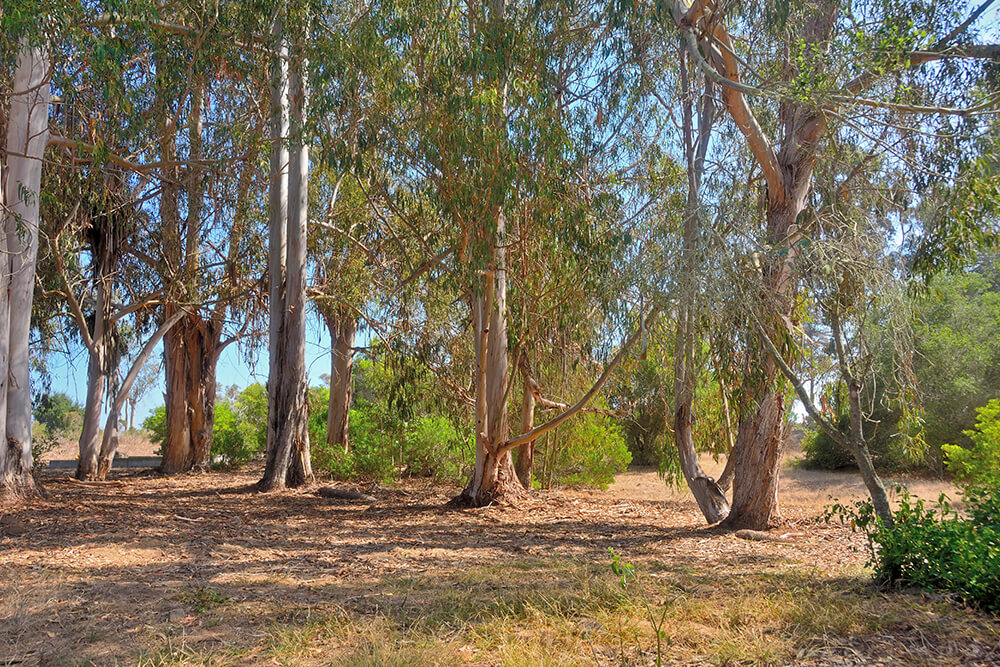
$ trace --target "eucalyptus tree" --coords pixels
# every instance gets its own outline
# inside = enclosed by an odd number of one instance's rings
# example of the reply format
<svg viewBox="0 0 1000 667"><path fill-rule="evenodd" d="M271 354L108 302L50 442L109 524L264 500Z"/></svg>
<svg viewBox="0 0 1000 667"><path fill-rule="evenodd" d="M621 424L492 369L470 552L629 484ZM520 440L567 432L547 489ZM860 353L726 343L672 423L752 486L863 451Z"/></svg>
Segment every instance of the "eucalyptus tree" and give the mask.
<svg viewBox="0 0 1000 667"><path fill-rule="evenodd" d="M563 253L578 251L585 257L598 245L596 220L604 213L612 214L602 222L612 227L619 221L618 194L609 167L641 159L641 150L627 156L623 137L643 122L627 112L642 108L632 85L640 69L635 65L631 45L616 51L625 42L612 40L615 30L606 8L594 5L572 8L557 2L523 3L499 1L469 2L454 6L406 6L397 11L408 18L400 49L408 63L401 86L412 109L413 138L401 140L410 170L420 175L442 217L450 223L455 266L469 305L474 362L470 396L474 402L476 460L471 480L458 500L475 506L517 495L523 491L510 453L558 426L588 404L622 356L611 360L587 395L545 423L511 438L508 409L513 369L512 348L521 337L510 315L512 276L534 269L514 261L521 248L533 254L543 236L560 241L549 246Z"/></svg>
<svg viewBox="0 0 1000 667"><path fill-rule="evenodd" d="M253 45L264 27L244 3L226 3L220 6L161 8L161 19L177 27L174 34L154 30L149 44L156 70L152 111L157 120L155 134L161 164L158 223L148 255L162 278L164 289L163 320L169 320L180 312L180 319L164 338L163 353L167 426L161 471L169 473L208 466L213 432L217 363L224 349L245 334L255 314L254 281L250 278L261 259L251 241L261 205L255 187L262 176L259 164L261 136L268 103L257 87L265 58Z"/></svg>
<svg viewBox="0 0 1000 667"><path fill-rule="evenodd" d="M732 506L726 521L728 526L761 528L778 519L777 484L784 432L787 391L780 381L779 367L760 335L779 348L785 322L795 319L798 281L795 267L801 242L811 231L802 216L810 204L814 171L822 156L826 138L833 132L870 133L874 124L886 123L907 130L898 120L900 114L961 114L984 102L962 84L972 70L955 64L964 59L996 58L997 47L964 44L966 30L989 2L966 20L958 16L957 5L914 2L844 6L834 1L815 1L763 5L742 11L705 1L672 5L673 19L693 61L717 84L729 118L741 132L765 185L763 225L754 259L761 273L762 287L753 297L762 314L763 329L750 336L748 348L752 374L744 384L738 435L734 449L734 484ZM946 59L948 67L923 67ZM760 77L756 83L744 82L746 76ZM735 38L730 30L746 33Z"/></svg>
<svg viewBox="0 0 1000 667"><path fill-rule="evenodd" d="M278 3L272 25L271 143L269 201L268 271L269 279L269 340L268 433L265 471L256 488L266 491L309 484L313 480L308 429L308 387L305 362L306 268L306 234L309 194L309 136L308 113L309 89L309 38L312 14L307 3L285 0Z"/></svg>
<svg viewBox="0 0 1000 667"><path fill-rule="evenodd" d="M26 497L35 494L36 486L32 476L31 431L31 405L28 344L37 252L43 159L49 137L50 69L50 51L45 36L27 32L23 35L10 34L3 41L5 61L13 64L13 76L4 86L8 101L4 132L3 151L0 161L0 209L4 225L0 233L0 280L0 434L4 435L0 449L0 495Z"/></svg>

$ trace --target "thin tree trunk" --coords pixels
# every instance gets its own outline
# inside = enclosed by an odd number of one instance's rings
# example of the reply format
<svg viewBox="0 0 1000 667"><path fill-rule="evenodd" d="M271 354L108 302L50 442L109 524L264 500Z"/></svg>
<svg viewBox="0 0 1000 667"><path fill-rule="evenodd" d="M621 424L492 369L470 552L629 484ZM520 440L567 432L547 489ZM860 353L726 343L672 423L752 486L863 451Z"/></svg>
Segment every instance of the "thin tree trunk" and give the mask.
<svg viewBox="0 0 1000 667"><path fill-rule="evenodd" d="M100 333L100 329L95 329L94 349L89 351L86 401L84 407L82 428L79 444L79 455L75 478L82 480L95 479L98 473L99 430L101 413L107 381L105 372L106 364L103 338L96 338Z"/></svg>
<svg viewBox="0 0 1000 667"><path fill-rule="evenodd" d="M332 447L342 446L345 452L349 451L349 414L352 398L352 375L355 339L357 324L356 318L343 314L329 314L325 318L334 341L331 363L331 383L328 409L327 432L327 444Z"/></svg>
<svg viewBox="0 0 1000 667"><path fill-rule="evenodd" d="M112 402L106 422L99 454L97 478L103 480L109 471L118 448L118 438L119 416L121 411L127 400L139 372L163 337L173 327L186 316L182 312L176 312L173 316L162 324L146 342L133 363L129 371L118 390Z"/></svg>
<svg viewBox="0 0 1000 667"><path fill-rule="evenodd" d="M520 482L525 489L531 489L532 476L534 465L534 439L519 446L516 451L515 464L515 471ZM535 397L533 381L529 374L524 373L524 384L522 402L520 426L520 433L529 433L534 427Z"/></svg>
<svg viewBox="0 0 1000 667"><path fill-rule="evenodd" d="M675 444L685 479L707 522L713 524L725 519L729 511L728 499L716 481L705 473L700 464L694 441L694 402L698 371L694 353L697 333L697 273L699 268L700 218L700 193L704 160L714 115L710 84L706 83L701 111L698 116L698 141L695 137L693 99L683 46L680 51L682 89L685 97L683 105L683 125L688 172L688 192L682 240L681 273L679 280L676 341L674 353L674 402L672 419Z"/></svg>
<svg viewBox="0 0 1000 667"><path fill-rule="evenodd" d="M38 240L39 204L43 156L48 139L49 57L47 48L30 46L21 42L15 67L7 120L6 159L2 175L5 209L3 239L0 243L0 279L4 284L0 298L0 433L5 434L0 449L0 495L24 498L33 495L38 491L32 475L31 429L32 417L29 377L29 353L28 346Z"/></svg>

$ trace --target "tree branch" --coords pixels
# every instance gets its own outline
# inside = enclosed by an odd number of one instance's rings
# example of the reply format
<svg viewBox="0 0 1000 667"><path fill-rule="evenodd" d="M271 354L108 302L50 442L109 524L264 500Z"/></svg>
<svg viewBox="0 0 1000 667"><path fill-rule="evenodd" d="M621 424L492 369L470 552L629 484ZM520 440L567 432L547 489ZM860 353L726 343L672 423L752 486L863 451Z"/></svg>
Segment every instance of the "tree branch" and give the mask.
<svg viewBox="0 0 1000 667"><path fill-rule="evenodd" d="M644 331L652 325L659 312L659 307L654 307L633 334L627 339L613 359L607 364L599 378L587 393L576 403L548 422L519 435L509 440L497 449L496 455L501 456L506 452L526 443L534 440L557 427L585 408L588 403L601 389L624 358L627 353L639 339Z"/></svg>

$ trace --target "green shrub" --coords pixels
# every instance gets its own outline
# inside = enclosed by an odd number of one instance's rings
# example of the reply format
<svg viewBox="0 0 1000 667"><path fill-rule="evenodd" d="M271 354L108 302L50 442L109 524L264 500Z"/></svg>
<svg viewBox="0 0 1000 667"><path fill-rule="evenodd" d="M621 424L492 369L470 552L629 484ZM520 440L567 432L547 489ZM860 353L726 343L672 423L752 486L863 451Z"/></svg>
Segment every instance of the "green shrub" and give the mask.
<svg viewBox="0 0 1000 667"><path fill-rule="evenodd" d="M336 479L367 479L379 481L390 481L398 477L393 457L394 439L392 435L396 430L391 423L387 424L382 420L374 407L366 402L359 402L358 407L349 411L350 447L346 453L341 446L330 447L325 441L325 422L322 430L324 438L311 442L312 461L315 470L327 472Z"/></svg>
<svg viewBox="0 0 1000 667"><path fill-rule="evenodd" d="M152 414L144 420L142 426L149 434L150 441L155 444L160 446L156 453L162 456L162 448L165 441L167 433L166 414L165 406L160 406L155 408Z"/></svg>
<svg viewBox="0 0 1000 667"><path fill-rule="evenodd" d="M54 437L63 432L69 431L75 422L81 422L83 408L64 393L47 393L40 396L35 402L34 409L34 419L45 427L50 435Z"/></svg>
<svg viewBox="0 0 1000 667"><path fill-rule="evenodd" d="M262 451L255 435L255 429L240 421L239 417L230 402L225 400L217 403L215 407L215 421L211 446L211 454L221 459L222 466L236 466L244 464L253 459L257 452Z"/></svg>
<svg viewBox="0 0 1000 667"><path fill-rule="evenodd" d="M973 443L970 449L955 445L943 445L946 465L960 483L973 487L1000 488L1000 400L994 399L985 406L977 409L978 420L974 428L963 432Z"/></svg>
<svg viewBox="0 0 1000 667"><path fill-rule="evenodd" d="M558 435L547 444L542 440L536 443L536 465L540 464L539 476L541 481L547 484L551 481L566 486L591 486L604 488L614 480L614 475L627 469L632 456L618 423L614 418L592 413L577 416L559 429Z"/></svg>
<svg viewBox="0 0 1000 667"><path fill-rule="evenodd" d="M462 436L448 418L441 416L425 416L406 428L403 443L401 461L407 467L409 475L432 477L439 481L458 483L466 481L474 461L474 450Z"/></svg>
<svg viewBox="0 0 1000 667"><path fill-rule="evenodd" d="M884 585L911 585L929 590L953 593L964 601L995 613L1000 613L1000 487L979 486L966 492L967 512L964 516L952 509L946 496L942 495L934 507L927 508L923 500L911 498L907 492L901 491L899 509L895 510L893 527L886 526L877 519L870 501L857 502L853 507L836 505L828 512L828 516L838 516L866 534L870 557L869 564L874 570L876 581Z"/></svg>
<svg viewBox="0 0 1000 667"><path fill-rule="evenodd" d="M900 417L898 413L879 407L865 422L863 427L864 435L876 469L881 472L893 472L912 469L918 465L903 448L904 440L897 427ZM838 444L822 430L813 428L807 431L802 443L805 454L802 464L807 468L834 470L856 466L856 462L848 451ZM839 418L837 425L839 430L846 435L849 429L849 416L845 414Z"/></svg>

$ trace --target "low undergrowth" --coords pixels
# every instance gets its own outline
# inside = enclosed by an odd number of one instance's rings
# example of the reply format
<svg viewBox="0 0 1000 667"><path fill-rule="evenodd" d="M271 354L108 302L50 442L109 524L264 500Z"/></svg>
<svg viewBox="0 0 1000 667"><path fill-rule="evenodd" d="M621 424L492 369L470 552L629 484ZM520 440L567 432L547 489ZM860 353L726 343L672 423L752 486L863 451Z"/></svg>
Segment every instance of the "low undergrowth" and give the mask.
<svg viewBox="0 0 1000 667"><path fill-rule="evenodd" d="M578 564L562 559L529 559L434 574L389 576L375 587L344 596L344 590L331 590L330 606L290 608L276 600L273 609L258 609L259 614L276 618L270 626L241 645L189 644L182 634L150 638L155 645L138 662L145 665L233 665L267 663L289 665L507 665L652 664L656 657L656 634L647 603L662 617L661 642L664 665L702 660L721 665L827 661L841 655L897 656L905 664L910 640L919 637L925 661L957 664L996 651L1000 625L950 602L902 593L881 595L861 570L832 577L798 564L757 571L713 573L646 562L634 564L642 578L642 595L622 583L606 562ZM204 621L238 624L249 609L221 606L206 610Z"/></svg>

